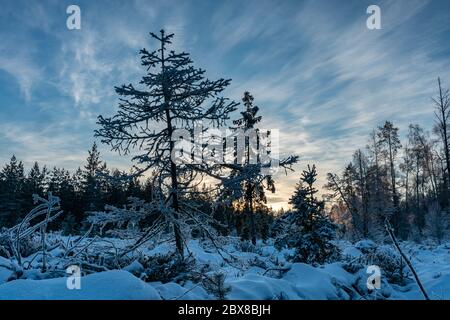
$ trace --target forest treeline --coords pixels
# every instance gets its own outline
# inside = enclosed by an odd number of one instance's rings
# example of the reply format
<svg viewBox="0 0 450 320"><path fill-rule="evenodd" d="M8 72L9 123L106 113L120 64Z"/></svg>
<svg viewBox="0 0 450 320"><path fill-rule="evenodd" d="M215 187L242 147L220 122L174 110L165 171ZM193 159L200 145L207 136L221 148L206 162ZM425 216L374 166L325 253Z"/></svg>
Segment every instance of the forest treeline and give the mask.
<svg viewBox="0 0 450 320"><path fill-rule="evenodd" d="M53 227L58 230L59 224L63 224L65 232L70 233L83 230L87 227L83 224L86 217L86 212L96 210L102 210L106 203L120 206L126 203L128 197L133 196L147 199L147 195L152 195L148 184L137 179L119 180L110 179L106 177L122 177L125 173L115 169L110 170L102 160L96 144L94 143L88 154L85 165L72 172L63 168L54 167L50 169L35 162L28 172L24 167L23 163L13 155L9 163L5 164L0 173L0 227L10 227L19 221L34 207L32 194L45 195L50 192L61 199L61 205L65 215Z"/></svg>
<svg viewBox="0 0 450 320"><path fill-rule="evenodd" d="M418 124L410 124L405 139L401 142L399 130L394 123L387 121L370 133L366 147L355 151L353 158L345 167L340 174L329 173L327 177L328 182L325 188L330 191L328 198L333 203L330 214L336 222L343 225L347 235L352 238L384 238L386 234L383 227L386 219L390 220L397 236L403 239L419 241L425 238L432 238L439 242L446 237L450 227L449 198L450 157L449 125L450 117L450 100L449 91L443 89L440 78L437 84L437 95L433 99L434 105L435 123L430 133Z"/></svg>
<svg viewBox="0 0 450 320"><path fill-rule="evenodd" d="M32 194L44 195L50 192L61 199L61 208L64 212L63 216L57 219L50 227L54 230L62 230L64 234L78 234L88 229L90 225L87 219L90 213L104 210L106 205L118 207L126 206L131 198L137 198L147 201L151 201L156 189L152 177L145 179L140 179L117 169L110 169L102 159L96 143L90 149L84 166L79 168L72 173L68 169L53 167L51 170L35 161L30 170L26 170L22 161L13 156L8 163L3 166L0 173L0 229L10 227L18 223L34 206ZM216 220L224 224L216 227L224 234L232 234L246 239L250 239L250 224L248 216L243 215L243 207L224 205L217 207L215 200L216 196L209 186L204 183L189 194L189 200L200 206L205 213L213 215ZM264 239L269 236L269 228L276 214L266 204L264 198L255 202L254 215L257 237Z"/></svg>

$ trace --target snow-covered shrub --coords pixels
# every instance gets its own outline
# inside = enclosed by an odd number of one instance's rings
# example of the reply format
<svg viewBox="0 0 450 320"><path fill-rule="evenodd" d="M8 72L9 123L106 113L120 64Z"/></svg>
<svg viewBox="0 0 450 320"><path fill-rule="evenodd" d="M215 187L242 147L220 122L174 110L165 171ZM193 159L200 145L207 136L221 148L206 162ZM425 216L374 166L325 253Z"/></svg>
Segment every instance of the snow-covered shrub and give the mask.
<svg viewBox="0 0 450 320"><path fill-rule="evenodd" d="M145 270L143 265L137 260L134 260L134 261L124 268L122 269L129 272L135 276L139 278L141 277Z"/></svg>
<svg viewBox="0 0 450 320"><path fill-rule="evenodd" d="M86 222L99 227L100 236L104 233L114 237L128 238L135 237L143 232L139 227L143 222L144 220L155 219L160 213L157 203L146 203L145 201L135 197L130 197L127 204L120 208L109 205L105 206L105 211L100 211L90 212Z"/></svg>
<svg viewBox="0 0 450 320"><path fill-rule="evenodd" d="M192 280L193 277L191 273L194 269L195 265L195 260L191 257L181 260L178 257L176 253L172 253L168 254L159 254L151 257L145 256L138 260L144 269L140 278L147 282L153 282L158 281L163 283L172 282L178 282L184 280Z"/></svg>
<svg viewBox="0 0 450 320"><path fill-rule="evenodd" d="M426 226L425 227L425 234L430 238L434 239L439 244L448 237L449 233L448 231L450 224L450 219L448 213L444 210L442 210L438 203L434 202L429 205L427 213L425 219Z"/></svg>
<svg viewBox="0 0 450 320"><path fill-rule="evenodd" d="M371 263L380 267L382 273L387 279L390 283L403 284L405 279L406 273L406 266L403 262L401 257L393 248L389 246L384 245L378 247L372 255L368 256L372 259Z"/></svg>
<svg viewBox="0 0 450 320"><path fill-rule="evenodd" d="M35 233L21 239L19 244L16 249L18 250L18 254L22 257L28 257L39 252L41 248L42 243L39 235ZM12 248L10 241L5 241L5 238L0 244L1 247L0 252L0 256L3 256L9 258L14 255L13 253L15 248Z"/></svg>
<svg viewBox="0 0 450 320"><path fill-rule="evenodd" d="M289 300L289 296L287 294L282 291L278 294L275 294L272 299L273 300Z"/></svg>
<svg viewBox="0 0 450 320"><path fill-rule="evenodd" d="M365 269L361 269L358 273L356 280L352 287L354 290L352 299L367 300L385 300L390 298L392 294L392 288L387 281L386 277L381 277L381 290L370 290L367 285L367 274Z"/></svg>
<svg viewBox="0 0 450 320"><path fill-rule="evenodd" d="M355 244L355 248L359 250L364 254L368 254L372 253L376 250L377 246L372 240L368 240L367 239L359 241Z"/></svg>
<svg viewBox="0 0 450 320"><path fill-rule="evenodd" d="M226 300L227 295L231 292L231 287L225 284L226 275L221 272L216 272L209 276L206 274L202 281L202 286L207 292L215 297L219 300Z"/></svg>
<svg viewBox="0 0 450 320"><path fill-rule="evenodd" d="M60 207L60 199L54 196L49 191L47 200L37 195L33 195L33 200L36 205L17 225L9 229L4 230L0 235L0 245L4 251L6 251L8 256L13 257L19 267L23 267L23 256L27 256L40 250L42 258L42 271L45 272L47 265L47 253L48 249L47 228L49 224L62 214Z"/></svg>
<svg viewBox="0 0 450 320"><path fill-rule="evenodd" d="M249 265L253 267L259 267L257 268L267 269L267 263L263 260L257 256L254 257L248 261Z"/></svg>
<svg viewBox="0 0 450 320"><path fill-rule="evenodd" d="M238 241L238 247L237 249L242 252L253 253L255 253L257 249L256 246L251 243L252 242L248 240Z"/></svg>
<svg viewBox="0 0 450 320"><path fill-rule="evenodd" d="M41 248L41 242L39 237L37 234L33 234L29 236L22 239L18 247L20 255L23 257L27 257L38 252Z"/></svg>
<svg viewBox="0 0 450 320"><path fill-rule="evenodd" d="M343 269L348 272L354 274L358 272L360 270L364 268L364 260L360 258L356 258L344 257L343 265Z"/></svg>
<svg viewBox="0 0 450 320"><path fill-rule="evenodd" d="M403 261L401 257L392 247L387 245L377 246L371 240L364 240L357 243L355 246L361 251L362 255L356 258L352 257L345 257L343 268L350 273L356 273L362 270L365 272L366 268L371 265L375 265L379 267L384 278L390 283L403 284L407 275L406 265Z"/></svg>

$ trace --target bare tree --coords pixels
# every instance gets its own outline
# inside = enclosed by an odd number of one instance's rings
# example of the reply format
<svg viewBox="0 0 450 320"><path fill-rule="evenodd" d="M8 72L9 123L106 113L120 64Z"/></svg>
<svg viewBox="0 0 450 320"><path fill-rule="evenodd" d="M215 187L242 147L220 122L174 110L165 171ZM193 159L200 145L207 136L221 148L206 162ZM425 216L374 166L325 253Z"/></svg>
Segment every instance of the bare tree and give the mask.
<svg viewBox="0 0 450 320"><path fill-rule="evenodd" d="M394 209L392 222L397 233L399 232L400 220L399 199L399 195L397 191L396 170L395 160L399 149L401 148L401 145L398 134L398 128L394 127L393 123L387 120L384 125L378 129L379 144L383 154L388 163L390 174L392 197L393 205Z"/></svg>
<svg viewBox="0 0 450 320"><path fill-rule="evenodd" d="M450 97L449 90L443 90L442 87L440 78L438 78L438 88L439 92L438 97L433 99L435 106L435 110L436 124L434 130L439 136L443 144L445 163L446 174L444 176L445 197L446 205L448 205L448 184L450 177L450 158L449 141L448 128L450 112Z"/></svg>
<svg viewBox="0 0 450 320"><path fill-rule="evenodd" d="M359 148L354 155L354 161L357 167L357 188L361 198L362 224L362 232L364 238L368 237L369 229L369 214L368 210L369 202L369 193L367 181L367 161L365 156Z"/></svg>

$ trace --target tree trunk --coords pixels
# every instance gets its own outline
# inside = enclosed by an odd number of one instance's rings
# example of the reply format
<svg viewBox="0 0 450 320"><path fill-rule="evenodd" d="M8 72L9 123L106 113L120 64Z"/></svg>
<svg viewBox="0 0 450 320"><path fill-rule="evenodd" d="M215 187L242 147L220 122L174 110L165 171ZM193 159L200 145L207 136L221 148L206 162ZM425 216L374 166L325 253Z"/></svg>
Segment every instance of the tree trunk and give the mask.
<svg viewBox="0 0 450 320"><path fill-rule="evenodd" d="M450 158L448 138L447 122L446 117L447 117L446 113L446 109L444 103L444 95L443 95L441 83L440 78L438 78L439 92L439 107L441 114L441 122L440 124L442 132L444 146L444 150L446 163L446 177L444 178L448 183L448 181L450 177ZM447 186L445 195L446 197L445 201L448 202L448 184Z"/></svg>
<svg viewBox="0 0 450 320"><path fill-rule="evenodd" d="M173 217L175 221L174 221L173 225L174 229L175 240L177 252L181 260L184 259L184 249L183 240L180 228L178 223L179 215L179 206L177 172L177 168L175 163L170 159L171 190L169 196L172 200L172 207L174 211ZM170 156L174 148L174 143L172 139L173 130L172 121L169 108L170 99L168 95L167 90L164 85L164 79L163 82L164 102L166 106L166 117L168 133L170 138L169 147ZM163 42L161 44L161 48L162 72L164 78L165 76L165 63L164 50L165 50Z"/></svg>
<svg viewBox="0 0 450 320"><path fill-rule="evenodd" d="M250 188L249 206L250 218L251 236L251 240L253 245L256 245L256 230L254 214L253 203L253 191L251 186Z"/></svg>
<svg viewBox="0 0 450 320"><path fill-rule="evenodd" d="M388 140L389 148L389 156L390 168L391 176L392 192L394 211L393 216L394 226L394 230L398 236L400 224L399 209L399 201L396 188L396 179L395 170L394 159L392 149L392 143L390 135L389 136Z"/></svg>
<svg viewBox="0 0 450 320"><path fill-rule="evenodd" d="M361 152L362 151L358 150L358 156L359 172L361 188L361 193L363 209L363 233L364 239L368 237L368 202L366 189L365 174L363 169Z"/></svg>

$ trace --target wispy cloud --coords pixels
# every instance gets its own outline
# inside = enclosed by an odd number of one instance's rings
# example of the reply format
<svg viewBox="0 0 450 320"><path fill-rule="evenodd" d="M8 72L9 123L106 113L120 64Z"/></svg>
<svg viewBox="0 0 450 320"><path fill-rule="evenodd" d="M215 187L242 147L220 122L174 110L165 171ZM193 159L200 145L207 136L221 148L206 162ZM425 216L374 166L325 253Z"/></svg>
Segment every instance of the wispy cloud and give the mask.
<svg viewBox="0 0 450 320"><path fill-rule="evenodd" d="M197 66L205 68L212 77L233 77L232 85L224 94L238 101L245 90L251 91L263 117L262 127L281 129L280 146L283 154L299 154L302 162L296 166L297 172L286 177L278 175L278 192L270 198L274 206L285 205L299 177L301 169L308 163L316 163L319 171L319 185L323 185L326 172L337 171L349 160L355 149L365 145L370 131L387 119L393 120L404 134L409 122L419 122L430 129L434 118L430 99L435 93L437 76L441 76L445 84L450 84L449 4L427 0L377 1L382 11L382 30L369 31L366 27L368 1L246 1L242 3L235 1L134 1L110 1L107 6L100 2L80 1L83 22L81 31L68 31L65 27L65 4L57 0L43 3L11 2L3 9L1 22L0 69L10 76L0 78L9 83L14 79L20 87L20 96L8 94L0 102L12 104L8 109L17 112L15 120L1 123L0 142L3 158L17 152L27 161L40 160L51 164L61 159L69 168L86 155L81 151L90 147L97 114L111 115L118 104L113 87L125 83L136 83L143 72L137 53L141 47L155 48L147 32L157 32L162 28L175 33L174 49L190 51ZM105 157L116 166L129 167L129 159L121 158L105 149ZM43 130L29 124L31 119L52 129ZM21 105L24 99L28 109ZM22 119L26 109L27 120Z"/></svg>
<svg viewBox="0 0 450 320"><path fill-rule="evenodd" d="M12 56L4 55L0 57L0 69L6 72L13 77L17 82L20 88L20 90L26 101L30 101L31 97L32 91L34 84L42 79L42 69L30 62L28 57L18 55ZM0 47L0 53L2 50Z"/></svg>

